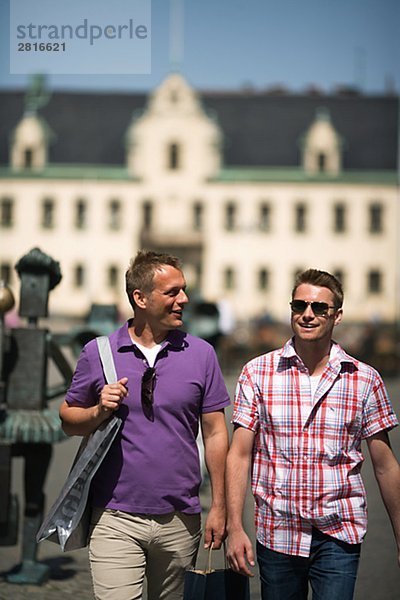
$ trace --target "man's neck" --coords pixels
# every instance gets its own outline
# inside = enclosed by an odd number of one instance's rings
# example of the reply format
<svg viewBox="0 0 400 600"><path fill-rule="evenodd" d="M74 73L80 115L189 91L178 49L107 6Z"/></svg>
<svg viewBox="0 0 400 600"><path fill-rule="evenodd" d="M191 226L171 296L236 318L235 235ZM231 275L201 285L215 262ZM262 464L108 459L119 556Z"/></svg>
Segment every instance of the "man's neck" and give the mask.
<svg viewBox="0 0 400 600"><path fill-rule="evenodd" d="M321 375L329 361L331 346L331 341L326 342L324 339L321 343L315 342L309 342L309 343L301 341L295 338L295 346L296 352L300 357L307 368L310 375L315 376Z"/></svg>
<svg viewBox="0 0 400 600"><path fill-rule="evenodd" d="M163 342L167 337L169 332L164 330L156 330L150 326L148 322L140 322L136 319L132 319L132 320L128 329L131 339L141 345L145 347L150 348Z"/></svg>

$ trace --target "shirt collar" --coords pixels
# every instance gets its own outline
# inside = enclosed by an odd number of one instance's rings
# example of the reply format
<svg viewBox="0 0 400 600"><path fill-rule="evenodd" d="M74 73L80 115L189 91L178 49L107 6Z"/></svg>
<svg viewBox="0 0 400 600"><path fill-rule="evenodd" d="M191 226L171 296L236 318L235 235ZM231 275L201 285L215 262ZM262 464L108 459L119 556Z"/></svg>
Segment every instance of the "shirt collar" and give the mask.
<svg viewBox="0 0 400 600"><path fill-rule="evenodd" d="M128 329L131 324L131 318L117 331L117 347L118 351L123 349L127 347L136 346L130 337ZM166 338L161 344L162 348L167 347L165 346L169 345L176 348L181 348L184 344L184 340L187 335L184 331L178 330L171 330L168 334Z"/></svg>
<svg viewBox="0 0 400 600"><path fill-rule="evenodd" d="M346 353L340 345L336 342L332 340L332 347L330 355L329 364L334 368L336 366L340 366L344 363L351 363L356 366L358 361ZM294 342L294 337L293 337L287 341L282 350L281 356L281 360L287 361L291 362L292 360L301 361L301 359L296 352Z"/></svg>

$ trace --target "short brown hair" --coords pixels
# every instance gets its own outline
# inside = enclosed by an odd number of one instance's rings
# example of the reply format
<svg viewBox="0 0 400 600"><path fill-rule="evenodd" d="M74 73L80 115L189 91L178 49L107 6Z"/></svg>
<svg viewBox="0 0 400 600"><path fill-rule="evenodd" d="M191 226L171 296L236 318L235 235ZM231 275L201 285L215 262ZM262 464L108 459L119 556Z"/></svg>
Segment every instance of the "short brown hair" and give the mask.
<svg viewBox="0 0 400 600"><path fill-rule="evenodd" d="M137 288L146 294L150 294L154 287L153 282L155 272L160 269L163 265L169 265L180 270L182 268L180 259L175 256L165 253L159 253L152 251L139 251L134 259L131 259L130 264L125 274L126 290L131 307L135 308L135 303L133 297L133 293Z"/></svg>
<svg viewBox="0 0 400 600"><path fill-rule="evenodd" d="M343 304L344 295L342 286L339 280L334 276L328 272L316 269L309 269L297 275L292 292L292 301L298 287L302 284L308 284L320 287L328 288L334 294L334 303L336 309L341 308Z"/></svg>

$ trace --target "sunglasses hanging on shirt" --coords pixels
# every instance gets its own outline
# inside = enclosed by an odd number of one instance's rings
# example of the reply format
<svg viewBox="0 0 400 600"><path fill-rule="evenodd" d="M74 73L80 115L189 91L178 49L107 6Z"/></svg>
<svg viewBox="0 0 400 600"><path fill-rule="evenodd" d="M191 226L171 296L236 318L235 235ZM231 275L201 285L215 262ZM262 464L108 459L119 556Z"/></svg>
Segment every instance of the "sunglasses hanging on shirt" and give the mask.
<svg viewBox="0 0 400 600"><path fill-rule="evenodd" d="M144 413L147 418L152 421L154 420L154 413L153 409L154 399L154 390L156 378L156 372L154 367L148 367L144 373L143 372L141 387L141 400Z"/></svg>

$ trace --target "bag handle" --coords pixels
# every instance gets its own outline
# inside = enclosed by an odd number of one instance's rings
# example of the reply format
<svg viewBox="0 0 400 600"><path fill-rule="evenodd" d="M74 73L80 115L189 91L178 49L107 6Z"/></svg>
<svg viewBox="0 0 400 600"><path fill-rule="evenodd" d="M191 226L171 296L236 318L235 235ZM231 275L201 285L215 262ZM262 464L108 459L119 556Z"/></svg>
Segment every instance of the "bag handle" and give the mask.
<svg viewBox="0 0 400 600"><path fill-rule="evenodd" d="M118 380L117 376L113 357L110 342L108 336L98 336L96 340L104 374L106 379L107 383L116 383Z"/></svg>
<svg viewBox="0 0 400 600"><path fill-rule="evenodd" d="M212 542L208 550L208 568L205 569L205 574L211 573L213 570L211 565L212 559L212 554L214 543ZM224 539L223 544L224 559L225 569L229 568L228 567L226 555L226 546L225 541Z"/></svg>

